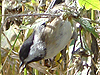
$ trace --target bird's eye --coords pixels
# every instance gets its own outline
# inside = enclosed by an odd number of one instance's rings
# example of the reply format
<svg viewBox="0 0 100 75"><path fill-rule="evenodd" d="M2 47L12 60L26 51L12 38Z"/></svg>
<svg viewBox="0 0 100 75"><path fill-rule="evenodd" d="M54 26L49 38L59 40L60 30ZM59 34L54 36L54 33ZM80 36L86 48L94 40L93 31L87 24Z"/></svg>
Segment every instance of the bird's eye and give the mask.
<svg viewBox="0 0 100 75"><path fill-rule="evenodd" d="M41 25L44 25L46 28L46 23L45 22Z"/></svg>

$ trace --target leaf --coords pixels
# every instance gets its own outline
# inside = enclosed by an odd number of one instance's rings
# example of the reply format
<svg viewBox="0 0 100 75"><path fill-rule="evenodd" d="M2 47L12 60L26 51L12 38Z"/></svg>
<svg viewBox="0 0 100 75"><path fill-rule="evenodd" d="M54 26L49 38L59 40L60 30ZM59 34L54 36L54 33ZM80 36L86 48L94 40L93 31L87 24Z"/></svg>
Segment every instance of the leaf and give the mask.
<svg viewBox="0 0 100 75"><path fill-rule="evenodd" d="M36 3L36 1L35 0L31 0L32 3Z"/></svg>
<svg viewBox="0 0 100 75"><path fill-rule="evenodd" d="M26 8L30 9L32 12L34 9L33 5L29 3L25 3Z"/></svg>
<svg viewBox="0 0 100 75"><path fill-rule="evenodd" d="M90 25L92 24L88 23L90 22L85 19L81 18L80 17L79 22L83 28L87 31L91 32L95 37L99 38L99 36L95 31L95 29Z"/></svg>
<svg viewBox="0 0 100 75"><path fill-rule="evenodd" d="M91 8L94 10L100 10L100 1L98 0L78 0L80 6L83 7L85 4L85 7L87 10Z"/></svg>
<svg viewBox="0 0 100 75"><path fill-rule="evenodd" d="M56 61L56 65L58 65L58 59L60 64L62 62L62 59L59 58L61 57L61 53L60 52L56 55L55 60ZM59 59L60 59L60 60Z"/></svg>

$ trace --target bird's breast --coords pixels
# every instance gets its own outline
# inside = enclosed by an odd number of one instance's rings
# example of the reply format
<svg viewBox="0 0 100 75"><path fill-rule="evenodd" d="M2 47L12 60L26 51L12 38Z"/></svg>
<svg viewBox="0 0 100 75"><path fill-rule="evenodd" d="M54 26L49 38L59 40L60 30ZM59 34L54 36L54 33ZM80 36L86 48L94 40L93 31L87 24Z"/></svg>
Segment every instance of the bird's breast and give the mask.
<svg viewBox="0 0 100 75"><path fill-rule="evenodd" d="M63 49L64 49L64 48L68 43L72 35L71 24L70 22L66 20L66 21L63 22L63 21L60 20L62 19L56 18L45 28L46 35L45 33L45 41L47 49L47 53L45 58L50 58L56 55ZM56 19L56 23L55 21Z"/></svg>

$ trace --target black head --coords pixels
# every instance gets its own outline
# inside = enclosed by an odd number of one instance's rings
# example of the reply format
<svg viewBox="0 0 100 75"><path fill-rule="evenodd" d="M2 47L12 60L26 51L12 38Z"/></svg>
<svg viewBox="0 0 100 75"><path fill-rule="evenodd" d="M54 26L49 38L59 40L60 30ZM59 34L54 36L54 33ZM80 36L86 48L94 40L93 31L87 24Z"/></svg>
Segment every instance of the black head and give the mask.
<svg viewBox="0 0 100 75"><path fill-rule="evenodd" d="M43 24L39 26L37 26L34 30L34 31L31 35L23 44L20 49L19 53L19 57L22 63L21 62L20 67L21 67L24 63L26 68L26 65L30 63L31 62L39 61L39 60L43 59L46 55L46 45L44 41L45 41L44 37L46 36L42 35L45 25ZM38 37L39 36L41 37Z"/></svg>
<svg viewBox="0 0 100 75"><path fill-rule="evenodd" d="M24 58L25 60L28 56L29 51L30 53L30 47L33 43L35 31L31 34L31 35L23 44L20 49L19 53L19 57L22 62L21 67L24 63Z"/></svg>
<svg viewBox="0 0 100 75"><path fill-rule="evenodd" d="M66 0L56 0L55 4L59 4L65 1Z"/></svg>

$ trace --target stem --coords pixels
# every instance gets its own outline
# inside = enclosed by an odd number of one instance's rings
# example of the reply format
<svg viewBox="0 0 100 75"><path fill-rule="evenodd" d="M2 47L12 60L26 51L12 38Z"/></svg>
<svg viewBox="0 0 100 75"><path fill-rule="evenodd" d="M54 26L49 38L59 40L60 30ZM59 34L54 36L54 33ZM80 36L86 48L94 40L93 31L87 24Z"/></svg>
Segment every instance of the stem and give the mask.
<svg viewBox="0 0 100 75"><path fill-rule="evenodd" d="M95 11L93 10L91 10L91 19L94 20L95 20ZM93 22L92 25L93 26L94 26Z"/></svg>
<svg viewBox="0 0 100 75"><path fill-rule="evenodd" d="M25 67L24 71L24 75L27 75L27 69Z"/></svg>
<svg viewBox="0 0 100 75"><path fill-rule="evenodd" d="M81 46L83 49L83 46L81 36L81 26L80 24L79 30L80 38Z"/></svg>
<svg viewBox="0 0 100 75"><path fill-rule="evenodd" d="M39 70L35 69L35 75L39 75L38 71Z"/></svg>
<svg viewBox="0 0 100 75"><path fill-rule="evenodd" d="M7 60L13 49L19 36L21 32L21 31L20 29L19 33L16 38L12 47L11 48L11 49L8 54L5 60L1 70L2 70Z"/></svg>

